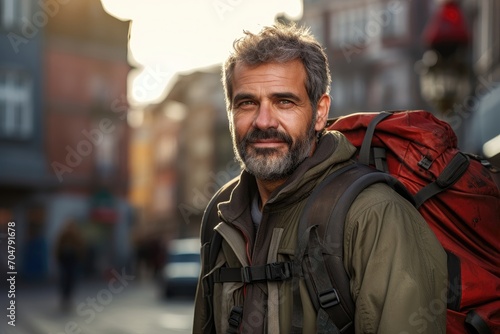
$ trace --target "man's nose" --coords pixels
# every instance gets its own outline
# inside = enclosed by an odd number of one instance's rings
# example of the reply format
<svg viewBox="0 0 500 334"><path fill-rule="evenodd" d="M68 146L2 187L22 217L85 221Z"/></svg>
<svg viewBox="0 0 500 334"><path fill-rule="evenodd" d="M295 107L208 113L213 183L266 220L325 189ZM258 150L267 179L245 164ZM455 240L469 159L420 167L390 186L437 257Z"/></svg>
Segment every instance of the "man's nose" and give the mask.
<svg viewBox="0 0 500 334"><path fill-rule="evenodd" d="M279 124L277 116L274 111L270 102L264 102L259 105L254 121L254 127L261 129L277 128Z"/></svg>

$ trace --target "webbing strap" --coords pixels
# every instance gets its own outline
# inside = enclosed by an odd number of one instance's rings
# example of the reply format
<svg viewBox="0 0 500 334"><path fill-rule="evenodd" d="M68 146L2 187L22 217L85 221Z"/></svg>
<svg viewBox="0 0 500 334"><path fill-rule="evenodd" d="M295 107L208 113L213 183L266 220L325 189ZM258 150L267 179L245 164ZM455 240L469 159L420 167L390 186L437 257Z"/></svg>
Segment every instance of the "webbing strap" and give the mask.
<svg viewBox="0 0 500 334"><path fill-rule="evenodd" d="M280 331L280 302L276 302L276 298L280 299L280 293L279 284L276 284L276 282L267 282L267 287L268 291L267 296L267 332L275 334L285 334ZM282 236L283 234L284 228L273 228L273 231L267 258L267 263L274 263L278 261L278 253Z"/></svg>
<svg viewBox="0 0 500 334"><path fill-rule="evenodd" d="M357 170L358 164L353 163L342 167L335 171L326 178L318 185L310 196L299 221L297 246L295 251L293 264L294 276L292 283L293 291L293 300L292 323L291 334L302 333L303 321L303 316L300 292L300 279L304 277L302 265L304 256L309 240L309 235L315 221L314 217L328 217L331 210L331 205L336 202L341 195L343 191L327 192L329 200L329 205L324 205L324 201L320 200L325 196L321 196L324 188L334 180L337 182L336 185L339 189L347 188L350 182L347 178L340 178L339 175ZM319 304L316 300L317 296L309 291L315 308L319 309ZM326 225L328 220L319 223ZM352 307L354 310L354 305L352 302Z"/></svg>
<svg viewBox="0 0 500 334"><path fill-rule="evenodd" d="M377 170L385 172L389 172L386 159L386 152L385 148L377 147L373 147L372 149L374 160L375 167Z"/></svg>
<svg viewBox="0 0 500 334"><path fill-rule="evenodd" d="M292 324L290 334L301 334L303 326L303 314L301 298L300 293L300 279L304 277L302 266L303 260L307 247L309 240L310 230L317 227L315 225L307 227L303 233L299 233L295 254L294 259L293 266L294 274L292 287L293 291Z"/></svg>
<svg viewBox="0 0 500 334"><path fill-rule="evenodd" d="M465 321L465 326L467 329L468 333L479 334L492 334L492 331L484 320L475 310L470 310L467 314Z"/></svg>
<svg viewBox="0 0 500 334"><path fill-rule="evenodd" d="M376 126L383 120L393 114L386 111L382 111L376 116L372 119L367 127L365 135L360 149L358 161L365 165L369 165L370 157L370 149L372 140L375 130Z"/></svg>
<svg viewBox="0 0 500 334"><path fill-rule="evenodd" d="M216 283L231 282L236 282L251 283L265 281L282 281L290 279L292 276L292 264L289 260L288 262L278 262L262 265L247 266L239 268L234 268L222 267L217 269L213 272L214 282Z"/></svg>
<svg viewBox="0 0 500 334"><path fill-rule="evenodd" d="M323 309L319 309L318 311L316 324L317 322L317 333L320 334L341 334L339 330L334 324L328 314Z"/></svg>
<svg viewBox="0 0 500 334"><path fill-rule="evenodd" d="M428 199L452 186L456 182L460 179L460 178L466 171L470 164L470 160L468 156L462 152L458 152L443 170L434 182L432 182L427 185L414 195L415 202L415 206L418 208Z"/></svg>
<svg viewBox="0 0 500 334"><path fill-rule="evenodd" d="M461 266L460 262L460 258L450 251L446 251L447 257L448 281L447 304L447 308L455 311L459 311L461 302L462 294Z"/></svg>
<svg viewBox="0 0 500 334"><path fill-rule="evenodd" d="M413 197L400 182L389 174L377 171L371 167L357 163L346 167L338 174L333 174L322 181L310 196L299 225L299 246L296 251L296 259L300 260L305 248L308 252L306 240L306 246L302 245L303 241L310 233L301 234L301 224L311 225L317 223L317 235L322 237L319 241L323 254L318 260L321 264L316 263L309 269L304 268L304 274L311 272L308 287L309 292L317 310L323 308L335 324L341 333L354 333L354 303L350 294L349 277L343 266L343 234L346 215L354 200L361 191L372 184L381 182L387 184L408 200L413 203ZM326 265L328 274L321 274L316 271L321 265ZM332 281L328 283L319 283L315 281L321 277ZM336 303L335 293L327 287L331 285L336 292L340 303ZM328 205L325 204L324 198L328 198ZM295 311L293 322L300 323L295 318ZM311 226L305 231L310 232ZM345 315L342 321L342 314ZM313 239L311 245L315 243Z"/></svg>
<svg viewBox="0 0 500 334"><path fill-rule="evenodd" d="M334 329L333 333L339 332L339 329L346 329L352 326L352 321L348 311L341 304L339 295L335 286L339 286L336 282L336 277L329 275L326 265L324 256L325 250L320 241L317 228L316 227L310 236L310 240L307 255L309 261L310 269L306 278L306 282L308 282L316 287L317 299L319 303L318 319L321 323L317 323L318 331L323 333L327 332L332 333L331 329ZM334 262L338 265L343 266L343 261L341 257L337 257L333 255L330 261ZM324 317L323 312L328 316Z"/></svg>

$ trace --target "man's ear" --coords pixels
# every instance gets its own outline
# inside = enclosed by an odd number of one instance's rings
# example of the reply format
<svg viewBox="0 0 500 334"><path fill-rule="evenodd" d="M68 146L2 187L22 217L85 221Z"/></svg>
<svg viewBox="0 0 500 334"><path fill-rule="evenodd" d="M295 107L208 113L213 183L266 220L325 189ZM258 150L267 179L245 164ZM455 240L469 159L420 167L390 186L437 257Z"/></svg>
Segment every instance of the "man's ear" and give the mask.
<svg viewBox="0 0 500 334"><path fill-rule="evenodd" d="M317 106L317 116L315 126L315 130L318 132L322 131L325 127L327 120L328 117L331 100L329 95L327 94L323 94L319 100Z"/></svg>

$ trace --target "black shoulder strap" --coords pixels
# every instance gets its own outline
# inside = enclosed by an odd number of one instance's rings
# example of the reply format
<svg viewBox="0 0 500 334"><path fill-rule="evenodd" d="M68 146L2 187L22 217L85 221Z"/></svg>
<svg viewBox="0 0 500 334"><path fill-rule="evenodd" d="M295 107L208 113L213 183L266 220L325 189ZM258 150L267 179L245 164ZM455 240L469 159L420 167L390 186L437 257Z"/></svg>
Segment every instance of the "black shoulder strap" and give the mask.
<svg viewBox="0 0 500 334"><path fill-rule="evenodd" d="M453 158L446 166L439 175L436 180L428 184L417 192L414 197L415 197L416 207L419 208L426 200L443 191L447 189L457 182L467 170L470 164L469 156L461 152L457 152Z"/></svg>
<svg viewBox="0 0 500 334"><path fill-rule="evenodd" d="M392 113L387 111L382 111L376 116L372 119L367 128L360 150L358 160L361 164L369 165L370 159L371 144L376 127L379 123L388 117L392 115Z"/></svg>
<svg viewBox="0 0 500 334"><path fill-rule="evenodd" d="M364 164L354 163L342 168L327 177L313 192L308 200L300 221L298 235L305 236L307 240L299 240L295 260L302 264L303 273L309 293L318 312L317 328L319 332L331 331L332 323L342 333L354 333L354 304L350 292L349 277L343 266L343 235L345 218L351 205L362 190L375 183L383 182L388 184L406 198L412 202L412 197L398 180L386 173L380 172ZM294 328L302 325L300 312L295 310L300 306L295 304L301 300L297 292L294 296ZM316 227L314 233L309 230L312 225Z"/></svg>

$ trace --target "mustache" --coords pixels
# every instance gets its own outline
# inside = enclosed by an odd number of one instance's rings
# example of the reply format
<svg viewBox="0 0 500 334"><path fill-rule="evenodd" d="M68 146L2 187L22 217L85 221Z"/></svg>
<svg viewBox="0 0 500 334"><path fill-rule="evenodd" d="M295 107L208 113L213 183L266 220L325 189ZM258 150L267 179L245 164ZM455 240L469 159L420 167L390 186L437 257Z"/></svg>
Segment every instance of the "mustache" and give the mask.
<svg viewBox="0 0 500 334"><path fill-rule="evenodd" d="M288 144L288 145L292 145L293 141L292 137L289 135L283 132L281 132L275 129L262 130L258 129L254 129L245 136L243 140L244 143L251 142L259 140L268 139L276 139L280 141L282 141Z"/></svg>

